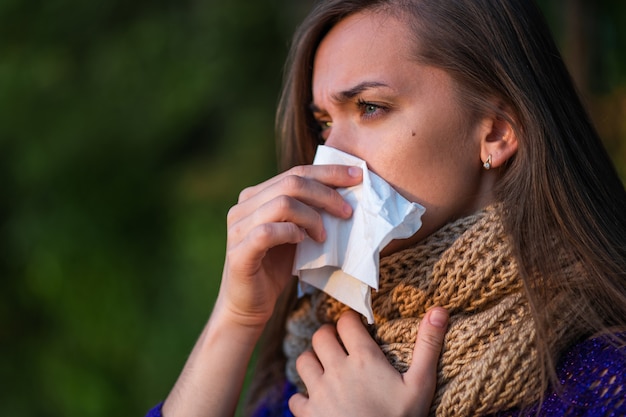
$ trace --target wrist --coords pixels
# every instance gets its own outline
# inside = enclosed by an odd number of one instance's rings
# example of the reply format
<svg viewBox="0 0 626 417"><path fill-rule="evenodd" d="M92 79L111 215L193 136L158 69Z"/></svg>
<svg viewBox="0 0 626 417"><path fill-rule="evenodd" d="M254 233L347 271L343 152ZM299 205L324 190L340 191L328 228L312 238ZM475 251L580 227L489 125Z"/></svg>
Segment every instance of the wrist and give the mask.
<svg viewBox="0 0 626 417"><path fill-rule="evenodd" d="M241 309L239 300L233 300L221 292L216 301L211 314L211 318L232 328L237 329L243 332L256 333L260 335L263 331L272 314L273 306L254 308L249 308Z"/></svg>
<svg viewBox="0 0 626 417"><path fill-rule="evenodd" d="M163 415L198 415L215 416L233 415L239 397L250 358L264 327L244 325L225 309L217 305L196 343L178 380L163 406Z"/></svg>
<svg viewBox="0 0 626 417"><path fill-rule="evenodd" d="M234 338L239 339L241 342L248 343L252 340L256 341L261 335L265 327L267 320L251 314L244 314L237 310L232 308L218 299L213 310L210 318L207 324L207 330L219 333L225 333L230 335L231 340Z"/></svg>

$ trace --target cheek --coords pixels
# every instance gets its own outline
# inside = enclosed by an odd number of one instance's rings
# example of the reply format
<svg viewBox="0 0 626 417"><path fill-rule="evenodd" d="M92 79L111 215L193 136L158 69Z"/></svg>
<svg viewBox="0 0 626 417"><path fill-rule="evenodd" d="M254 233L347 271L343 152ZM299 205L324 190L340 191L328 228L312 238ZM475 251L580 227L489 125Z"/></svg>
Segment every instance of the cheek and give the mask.
<svg viewBox="0 0 626 417"><path fill-rule="evenodd" d="M437 164L433 157L436 153L432 143L421 139L417 130L410 127L401 129L387 130L385 137L376 148L368 151L368 165L370 169L382 177L394 187L398 192L411 201L421 202L424 192L423 183L432 183L434 170Z"/></svg>
<svg viewBox="0 0 626 417"><path fill-rule="evenodd" d="M479 163L472 163L480 148L472 145L473 141L468 137L462 137L457 133L441 131L427 131L409 128L400 133L396 136L393 144L382 149L375 169L406 198L427 206L440 207L454 205L454 200L463 199L476 192L479 176Z"/></svg>

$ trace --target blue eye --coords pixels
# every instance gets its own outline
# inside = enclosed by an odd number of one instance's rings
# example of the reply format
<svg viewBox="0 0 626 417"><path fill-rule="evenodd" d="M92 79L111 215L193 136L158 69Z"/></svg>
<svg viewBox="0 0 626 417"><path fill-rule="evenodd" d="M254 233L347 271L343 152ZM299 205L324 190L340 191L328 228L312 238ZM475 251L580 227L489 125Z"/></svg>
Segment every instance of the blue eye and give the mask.
<svg viewBox="0 0 626 417"><path fill-rule="evenodd" d="M381 116L388 111L388 108L384 106L361 100L358 100L357 104L361 113L361 116L366 119L371 119L376 118Z"/></svg>
<svg viewBox="0 0 626 417"><path fill-rule="evenodd" d="M377 106L370 104L366 104L364 107L364 113L367 114L371 114L375 113L378 108Z"/></svg>

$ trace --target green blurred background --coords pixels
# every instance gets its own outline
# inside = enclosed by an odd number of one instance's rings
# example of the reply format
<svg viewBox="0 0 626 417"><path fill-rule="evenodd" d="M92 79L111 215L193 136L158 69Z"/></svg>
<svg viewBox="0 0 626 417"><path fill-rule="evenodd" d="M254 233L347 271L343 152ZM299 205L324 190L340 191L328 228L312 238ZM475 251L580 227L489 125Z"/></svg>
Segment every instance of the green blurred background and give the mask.
<svg viewBox="0 0 626 417"><path fill-rule="evenodd" d="M50 0L44 1L0 0L0 277L0 413L5 416L78 417L140 416L167 395L210 311L220 279L224 252L226 212L242 189L276 173L273 122L283 63L291 34L312 1L282 0L245 1L135 0ZM543 0L542 5L602 135L623 177L626 172L626 1Z"/></svg>

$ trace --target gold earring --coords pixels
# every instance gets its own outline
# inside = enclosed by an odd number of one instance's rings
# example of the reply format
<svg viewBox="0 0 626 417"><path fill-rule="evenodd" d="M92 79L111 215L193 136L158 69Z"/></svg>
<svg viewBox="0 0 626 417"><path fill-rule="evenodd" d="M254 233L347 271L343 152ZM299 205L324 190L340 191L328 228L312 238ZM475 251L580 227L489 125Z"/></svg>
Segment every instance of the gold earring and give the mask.
<svg viewBox="0 0 626 417"><path fill-rule="evenodd" d="M489 154L486 162L484 162L483 166L485 170L489 170L491 168L492 160L492 156L493 155Z"/></svg>

